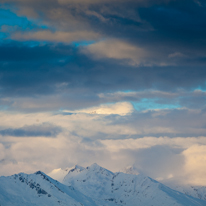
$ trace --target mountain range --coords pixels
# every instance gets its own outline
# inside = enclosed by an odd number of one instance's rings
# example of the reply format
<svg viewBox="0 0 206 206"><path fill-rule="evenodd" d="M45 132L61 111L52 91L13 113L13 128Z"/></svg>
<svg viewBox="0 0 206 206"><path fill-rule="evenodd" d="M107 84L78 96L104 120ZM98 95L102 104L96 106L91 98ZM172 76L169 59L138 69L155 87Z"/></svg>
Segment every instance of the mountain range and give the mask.
<svg viewBox="0 0 206 206"><path fill-rule="evenodd" d="M183 188L178 187L173 189L147 176L135 172L132 168L128 168L123 172L114 173L96 164L90 166L85 168L77 165L71 168L54 170L47 175L40 171L33 174L27 174L21 173L5 177L4 176L0 177L0 206L51 206L130 206L206 206L206 198L205 187L197 188L191 188L187 191Z"/></svg>

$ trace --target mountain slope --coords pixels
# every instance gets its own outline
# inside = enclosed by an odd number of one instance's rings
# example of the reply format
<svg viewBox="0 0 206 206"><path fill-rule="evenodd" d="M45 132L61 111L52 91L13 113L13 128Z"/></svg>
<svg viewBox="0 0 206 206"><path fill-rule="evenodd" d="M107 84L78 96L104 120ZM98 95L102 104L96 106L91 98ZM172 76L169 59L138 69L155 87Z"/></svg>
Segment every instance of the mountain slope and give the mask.
<svg viewBox="0 0 206 206"><path fill-rule="evenodd" d="M169 184L167 185L173 189L185 194L199 199L204 200L206 201L206 187L202 186L198 186L184 185L177 185Z"/></svg>
<svg viewBox="0 0 206 206"><path fill-rule="evenodd" d="M182 193L199 199L204 200L206 201L206 187L204 186L185 185L177 184L177 182L169 181L164 181L162 183L174 190L178 191ZM138 169L134 166L131 166L124 168L121 170L123 173L132 174L139 174Z"/></svg>
<svg viewBox="0 0 206 206"><path fill-rule="evenodd" d="M62 169L61 168L52 170L51 172L47 174L47 175L56 180L60 182L62 182L65 176L71 171L76 170L76 171L78 170L80 171L86 169L78 165L76 165L70 168Z"/></svg>
<svg viewBox="0 0 206 206"><path fill-rule="evenodd" d="M63 184L74 187L82 193L87 196L93 198L97 205L102 205L115 206L119 205L124 206L164 206L162 205L168 206L172 205L181 206L185 205L189 206L195 206L206 205L206 202L186 195L171 189L168 187L150 178L143 175L137 175L121 173L113 173L95 164L80 171L78 169L74 169L67 174L63 180Z"/></svg>
<svg viewBox="0 0 206 206"><path fill-rule="evenodd" d="M71 187L66 186L49 177L40 171L29 175L22 173L8 177L0 177L0 205L5 206L35 206L39 205L44 206L58 206L56 205L63 206L83 206L81 205L90 206L96 206L91 199L86 197L78 191Z"/></svg>

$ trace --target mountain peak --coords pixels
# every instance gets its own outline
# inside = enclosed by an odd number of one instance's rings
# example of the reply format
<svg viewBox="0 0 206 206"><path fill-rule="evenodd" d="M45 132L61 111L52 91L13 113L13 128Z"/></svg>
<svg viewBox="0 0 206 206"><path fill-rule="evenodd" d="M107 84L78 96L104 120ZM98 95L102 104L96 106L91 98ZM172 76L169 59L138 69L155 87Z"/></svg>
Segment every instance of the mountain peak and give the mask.
<svg viewBox="0 0 206 206"><path fill-rule="evenodd" d="M84 170L85 170L85 168L79 165L77 165L73 166L73 167L69 169L68 174L75 171L80 172Z"/></svg>
<svg viewBox="0 0 206 206"><path fill-rule="evenodd" d="M40 175L44 175L44 173L40 171L38 171L33 174Z"/></svg>
<svg viewBox="0 0 206 206"><path fill-rule="evenodd" d="M127 174L137 175L141 174L139 173L137 168L133 165L132 166L128 166L124 168L121 170L119 171Z"/></svg>
<svg viewBox="0 0 206 206"><path fill-rule="evenodd" d="M77 164L74 166L75 168L76 169L84 170L85 168Z"/></svg>
<svg viewBox="0 0 206 206"><path fill-rule="evenodd" d="M102 174L109 175L113 175L113 172L110 171L100 166L96 163L94 163L90 166L85 168L90 172L94 172L99 173L100 172Z"/></svg>
<svg viewBox="0 0 206 206"><path fill-rule="evenodd" d="M102 168L102 167L97 164L98 163L93 163L91 166L87 167L87 169L98 170Z"/></svg>
<svg viewBox="0 0 206 206"><path fill-rule="evenodd" d="M38 171L33 174L38 175L39 175L44 179L48 181L49 181L49 178L51 178L44 173L40 171Z"/></svg>

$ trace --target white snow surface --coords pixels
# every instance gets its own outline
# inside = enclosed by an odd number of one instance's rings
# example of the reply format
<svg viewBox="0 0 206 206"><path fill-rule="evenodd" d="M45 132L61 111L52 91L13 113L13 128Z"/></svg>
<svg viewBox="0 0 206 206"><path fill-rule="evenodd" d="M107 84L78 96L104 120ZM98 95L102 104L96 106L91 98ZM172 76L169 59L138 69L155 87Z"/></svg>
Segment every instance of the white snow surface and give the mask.
<svg viewBox="0 0 206 206"><path fill-rule="evenodd" d="M174 190L178 191L182 193L196 198L201 199L206 201L206 186L205 186L187 185L179 184L178 185L176 181L163 181L162 183L171 188ZM122 169L121 172L129 174L134 174L138 175L139 173L138 169L133 165L134 166L129 166Z"/></svg>
<svg viewBox="0 0 206 206"><path fill-rule="evenodd" d="M206 187L204 186L198 186L184 185L180 185L168 184L169 187L180 192L193 197L204 200L206 201Z"/></svg>
<svg viewBox="0 0 206 206"><path fill-rule="evenodd" d="M69 186L72 186L85 195L92 198L96 203L98 205L102 205L115 206L119 205L124 206L164 206L185 206L206 205L206 201L203 201L192 197L171 189L168 187L148 177L141 174L137 175L131 174L126 174L121 172L113 173L107 169L103 168L96 164L91 165L91 166L81 170L81 171L75 169L69 172L64 178L62 183Z"/></svg>
<svg viewBox="0 0 206 206"><path fill-rule="evenodd" d="M156 181L149 177L139 174L139 175L122 173L123 172L114 173L96 164L94 164L85 168L77 165L72 168L64 170L59 169L51 173L62 180L62 183L59 182L39 171L33 174L26 174L22 173L7 177L0 177L0 205L3 206L69 206L206 206L206 201L195 198L174 190Z"/></svg>
<svg viewBox="0 0 206 206"><path fill-rule="evenodd" d="M47 175L56 180L60 182L62 182L65 176L71 171L75 169L76 171L80 171L84 169L86 169L78 165L76 165L70 168L62 169L61 168L52 170L51 172L47 174Z"/></svg>
<svg viewBox="0 0 206 206"><path fill-rule="evenodd" d="M40 171L30 175L22 173L14 175L7 177L0 177L0 205L3 206L84 206L82 205L89 206L97 206L92 199L85 196L78 191L73 188L74 187L69 187L58 182L58 181L54 180Z"/></svg>

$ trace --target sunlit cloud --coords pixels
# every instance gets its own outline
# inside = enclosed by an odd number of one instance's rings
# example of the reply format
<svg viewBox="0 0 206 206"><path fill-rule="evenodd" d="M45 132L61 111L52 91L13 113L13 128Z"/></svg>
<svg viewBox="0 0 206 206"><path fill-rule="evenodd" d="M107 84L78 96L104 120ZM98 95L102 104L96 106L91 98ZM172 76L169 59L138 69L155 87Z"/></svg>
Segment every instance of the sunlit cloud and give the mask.
<svg viewBox="0 0 206 206"><path fill-rule="evenodd" d="M127 61L131 64L137 65L142 64L144 63L144 59L147 55L147 52L142 48L138 48L138 47L122 41L113 39L111 39L109 40L101 41L94 44L92 44L88 46L81 51L85 53L86 54L90 54L95 58L107 58L123 60Z"/></svg>
<svg viewBox="0 0 206 206"><path fill-rule="evenodd" d="M199 144L195 144L183 152L183 154L185 157L185 162L184 169L187 180L186 180L189 184L194 185L199 185L204 186L206 183L206 145Z"/></svg>
<svg viewBox="0 0 206 206"><path fill-rule="evenodd" d="M79 110L69 111L65 110L64 112L77 113L97 114L104 114L108 115L113 114L124 115L122 116L132 113L134 109L131 103L127 102L118 102L120 103L110 104L100 105L99 107L95 107Z"/></svg>

